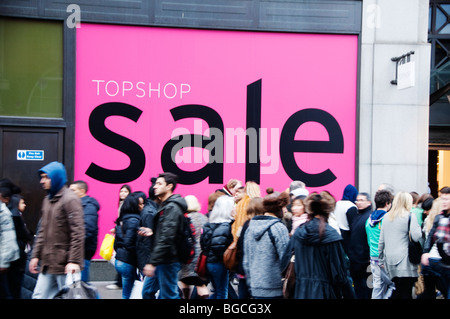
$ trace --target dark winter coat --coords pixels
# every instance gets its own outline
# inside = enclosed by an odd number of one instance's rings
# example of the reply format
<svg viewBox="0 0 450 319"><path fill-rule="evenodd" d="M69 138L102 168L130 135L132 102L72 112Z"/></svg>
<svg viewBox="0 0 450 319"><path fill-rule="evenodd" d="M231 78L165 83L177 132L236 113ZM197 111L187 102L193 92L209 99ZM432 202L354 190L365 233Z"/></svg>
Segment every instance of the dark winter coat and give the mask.
<svg viewBox="0 0 450 319"><path fill-rule="evenodd" d="M98 213L100 206L97 200L89 196L85 196L81 198L83 209L84 214L85 230L85 254L84 258L88 260L92 259L97 249L98 237Z"/></svg>
<svg viewBox="0 0 450 319"><path fill-rule="evenodd" d="M370 206L362 210L358 210L357 213L348 214L347 217L349 223L350 231L349 241L346 248L348 257L352 263L367 264L370 262L370 250L367 239L367 235L366 231L365 226L367 220L370 216L372 212L372 207Z"/></svg>
<svg viewBox="0 0 450 319"><path fill-rule="evenodd" d="M224 222L222 223L206 223L203 227L203 232L200 239L200 244L203 252L207 257L207 263L216 263L223 262L223 255L228 246L232 243L233 237L231 231L231 222Z"/></svg>
<svg viewBox="0 0 450 319"><path fill-rule="evenodd" d="M138 268L142 271L147 262L149 258L152 245L153 236L148 237L144 236L139 236L138 234L137 241L137 248ZM156 214L158 209L158 205L152 200L148 200L140 214L140 220L139 227L145 227L149 228L153 230L154 228L154 218Z"/></svg>
<svg viewBox="0 0 450 319"><path fill-rule="evenodd" d="M342 238L332 227L327 224L322 238L319 238L319 220L314 218L300 226L295 232L291 239L287 250L283 257L282 263L282 267L286 268L290 261L293 250L295 255L295 265L296 281L294 299L334 299L346 296L351 287L347 274L348 265L342 245Z"/></svg>
<svg viewBox="0 0 450 319"><path fill-rule="evenodd" d="M139 225L139 214L130 213L123 216L119 225L116 225L116 232L114 244L114 249L116 252L116 259L123 262L137 267L137 254L136 250L137 232Z"/></svg>
<svg viewBox="0 0 450 319"><path fill-rule="evenodd" d="M182 230L184 214L187 209L187 204L183 197L178 194L174 194L162 203L154 219L153 240L152 248L150 253L150 257L147 263L155 265L180 262L177 245L177 243L182 233Z"/></svg>

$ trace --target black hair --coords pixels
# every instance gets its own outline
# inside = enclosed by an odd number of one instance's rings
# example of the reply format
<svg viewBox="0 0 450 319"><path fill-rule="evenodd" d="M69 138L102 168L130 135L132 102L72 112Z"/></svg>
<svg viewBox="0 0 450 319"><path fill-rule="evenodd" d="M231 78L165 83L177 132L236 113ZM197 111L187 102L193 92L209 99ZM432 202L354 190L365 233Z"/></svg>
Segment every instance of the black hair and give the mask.
<svg viewBox="0 0 450 319"><path fill-rule="evenodd" d="M137 196L138 199L141 198L143 199L144 206L147 202L147 199L146 194L142 191L136 191L132 193Z"/></svg>
<svg viewBox="0 0 450 319"><path fill-rule="evenodd" d="M387 190L381 190L377 191L374 198L376 209L382 208L386 206L388 204L392 203L393 199L393 196L391 192Z"/></svg>
<svg viewBox="0 0 450 319"><path fill-rule="evenodd" d="M21 193L21 189L10 180L8 178L4 178L0 180L0 194L5 198L10 198L12 195Z"/></svg>
<svg viewBox="0 0 450 319"><path fill-rule="evenodd" d="M149 195L149 199L154 200L158 197L155 196L154 190L154 186L156 182L157 177L153 177L149 180L151 181L151 186L149 188L149 192L148 190Z"/></svg>
<svg viewBox="0 0 450 319"><path fill-rule="evenodd" d="M75 184L79 187L78 188L84 189L87 194L88 188L88 186L86 182L82 180L78 180L76 181L75 181L71 184Z"/></svg>
<svg viewBox="0 0 450 319"><path fill-rule="evenodd" d="M139 198L137 194L135 193L131 193L125 198L121 207L119 216L116 221L117 226L121 222L124 216L130 214L140 214L139 207Z"/></svg>
<svg viewBox="0 0 450 319"><path fill-rule="evenodd" d="M174 191L177 185L178 181L178 177L177 175L170 172L166 172L158 175L158 178L164 178L165 181L167 185L171 184L173 185L172 189L172 193Z"/></svg>

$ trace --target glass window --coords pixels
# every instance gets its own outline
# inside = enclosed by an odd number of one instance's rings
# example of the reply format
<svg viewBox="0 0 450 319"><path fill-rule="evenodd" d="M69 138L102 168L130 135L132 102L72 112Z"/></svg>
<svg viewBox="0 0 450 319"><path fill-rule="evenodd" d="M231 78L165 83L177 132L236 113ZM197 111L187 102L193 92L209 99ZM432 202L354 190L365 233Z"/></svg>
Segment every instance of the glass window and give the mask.
<svg viewBox="0 0 450 319"><path fill-rule="evenodd" d="M63 45L63 27L62 22L40 20L5 18L0 18L0 116L62 118Z"/></svg>

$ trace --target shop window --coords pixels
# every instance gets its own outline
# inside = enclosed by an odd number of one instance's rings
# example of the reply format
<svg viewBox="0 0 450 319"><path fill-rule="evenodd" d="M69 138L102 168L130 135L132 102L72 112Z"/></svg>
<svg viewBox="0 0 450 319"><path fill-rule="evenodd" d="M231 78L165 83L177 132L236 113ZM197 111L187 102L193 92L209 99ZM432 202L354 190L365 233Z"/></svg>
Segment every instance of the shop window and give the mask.
<svg viewBox="0 0 450 319"><path fill-rule="evenodd" d="M438 189L440 189L447 186L450 186L450 151L448 150L439 150L438 152L437 173Z"/></svg>
<svg viewBox="0 0 450 319"><path fill-rule="evenodd" d="M62 118L63 40L63 27L62 22L26 19L0 18L0 116Z"/></svg>

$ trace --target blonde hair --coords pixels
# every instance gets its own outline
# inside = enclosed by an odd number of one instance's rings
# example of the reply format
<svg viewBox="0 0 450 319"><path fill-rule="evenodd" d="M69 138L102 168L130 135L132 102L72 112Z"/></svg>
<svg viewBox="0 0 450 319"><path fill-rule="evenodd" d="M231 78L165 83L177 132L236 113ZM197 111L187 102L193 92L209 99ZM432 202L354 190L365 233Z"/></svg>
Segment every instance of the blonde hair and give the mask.
<svg viewBox="0 0 450 319"><path fill-rule="evenodd" d="M197 198L193 195L186 195L184 199L186 200L187 206L187 212L198 212L201 210L201 206Z"/></svg>
<svg viewBox="0 0 450 319"><path fill-rule="evenodd" d="M400 192L395 195L395 196L392 203L392 207L388 214L387 215L389 219L389 220L393 221L395 219L403 216L408 215L412 208L413 204L413 200L412 195L406 192Z"/></svg>
<svg viewBox="0 0 450 319"><path fill-rule="evenodd" d="M248 181L246 184L245 189L246 187L246 193L251 199L254 198L261 197L261 194L260 187L256 182Z"/></svg>
<svg viewBox="0 0 450 319"><path fill-rule="evenodd" d="M428 214L428 217L425 219L424 226L425 233L429 233L433 225L435 217L441 212L441 205L440 198L438 198L434 200L431 208Z"/></svg>

